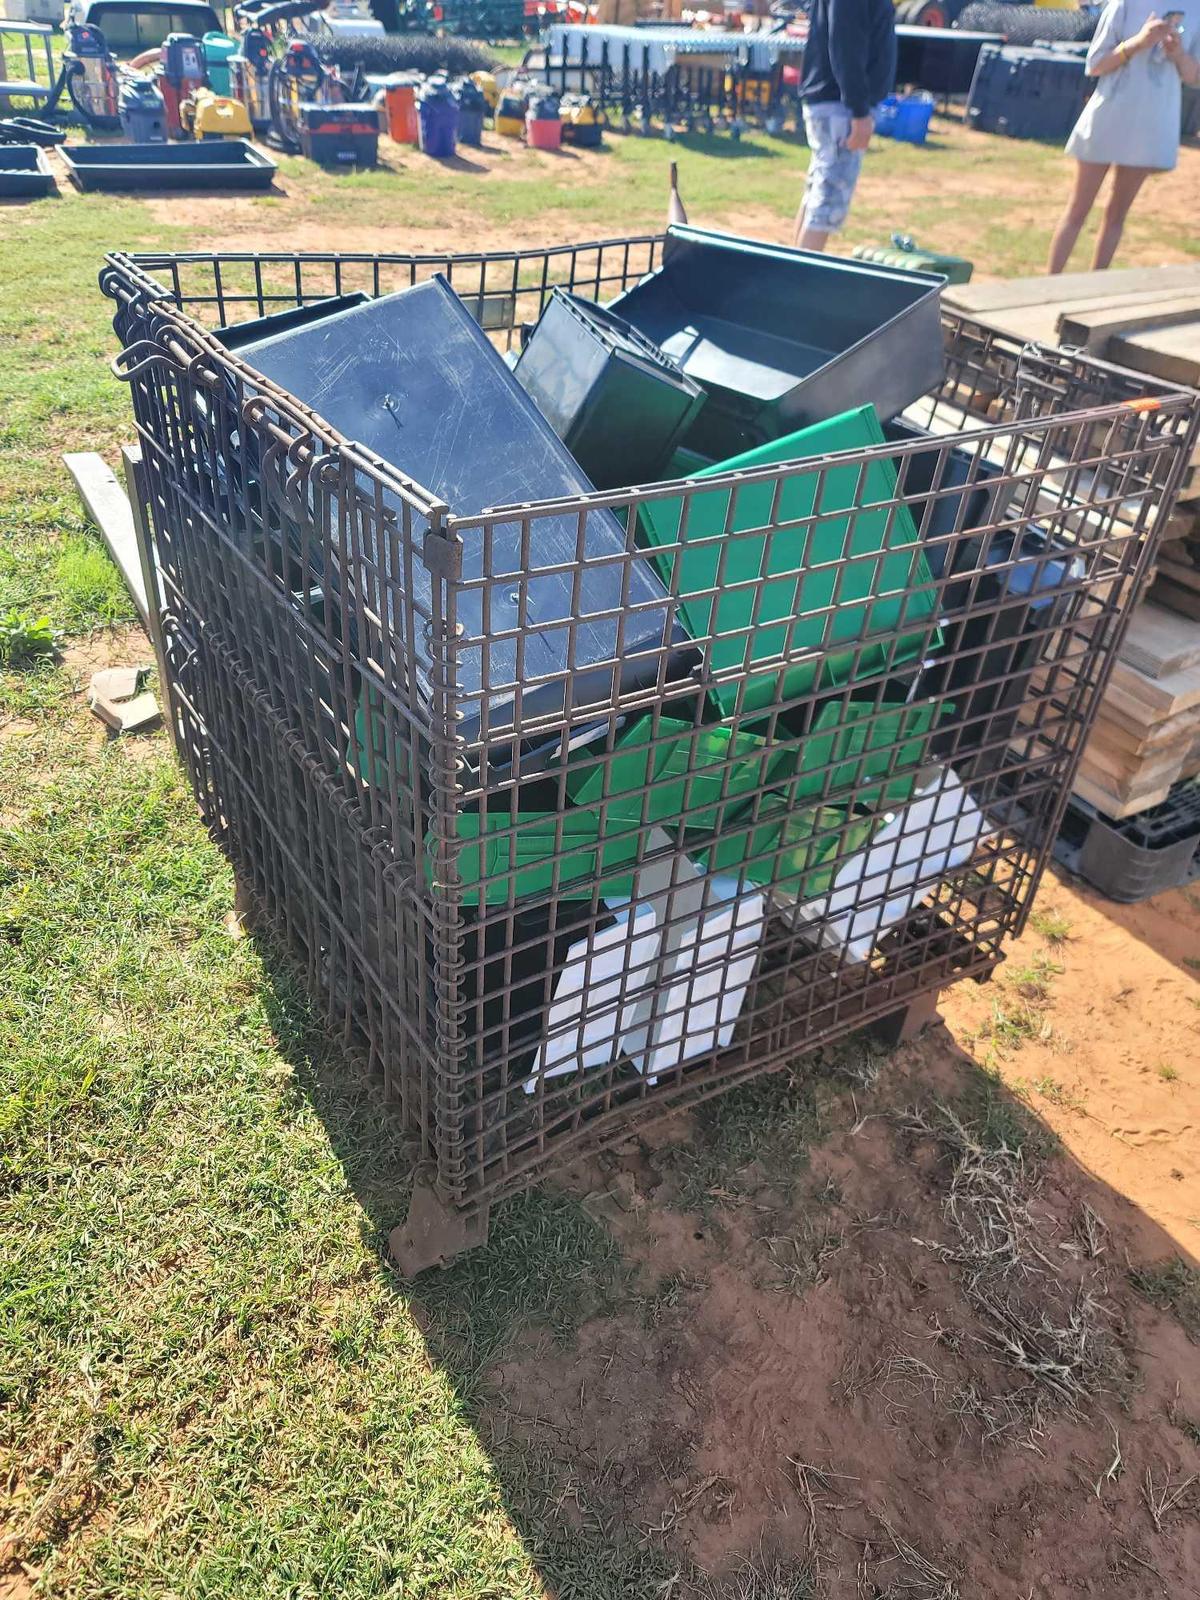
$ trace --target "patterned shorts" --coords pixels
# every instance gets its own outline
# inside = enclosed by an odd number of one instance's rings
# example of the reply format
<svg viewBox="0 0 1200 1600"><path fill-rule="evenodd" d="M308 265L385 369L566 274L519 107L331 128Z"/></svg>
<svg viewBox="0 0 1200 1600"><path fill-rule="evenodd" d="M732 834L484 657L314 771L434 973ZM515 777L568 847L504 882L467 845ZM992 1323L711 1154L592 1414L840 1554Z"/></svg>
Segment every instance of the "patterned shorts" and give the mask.
<svg viewBox="0 0 1200 1600"><path fill-rule="evenodd" d="M822 102L803 106L804 123L810 151L810 161L803 196L804 225L827 232L837 231L845 221L862 165L863 152L846 150L845 145L851 129L851 112L839 102Z"/></svg>

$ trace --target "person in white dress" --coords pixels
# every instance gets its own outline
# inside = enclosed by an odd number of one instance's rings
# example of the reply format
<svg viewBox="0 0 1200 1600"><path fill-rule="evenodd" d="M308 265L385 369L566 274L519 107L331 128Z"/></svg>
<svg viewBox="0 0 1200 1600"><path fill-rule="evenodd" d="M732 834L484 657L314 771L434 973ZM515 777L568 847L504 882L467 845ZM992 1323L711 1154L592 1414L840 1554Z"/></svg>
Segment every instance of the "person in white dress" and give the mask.
<svg viewBox="0 0 1200 1600"><path fill-rule="evenodd" d="M1155 172L1172 170L1177 163L1180 135L1182 85L1200 86L1200 0L1166 0L1176 8L1157 15L1154 0L1108 0L1088 52L1085 71L1097 84L1066 144L1066 152L1077 162L1073 192L1052 239L1048 272L1062 273L1110 168L1114 173L1093 257L1093 269L1107 269L1115 253L1130 209L1144 181Z"/></svg>

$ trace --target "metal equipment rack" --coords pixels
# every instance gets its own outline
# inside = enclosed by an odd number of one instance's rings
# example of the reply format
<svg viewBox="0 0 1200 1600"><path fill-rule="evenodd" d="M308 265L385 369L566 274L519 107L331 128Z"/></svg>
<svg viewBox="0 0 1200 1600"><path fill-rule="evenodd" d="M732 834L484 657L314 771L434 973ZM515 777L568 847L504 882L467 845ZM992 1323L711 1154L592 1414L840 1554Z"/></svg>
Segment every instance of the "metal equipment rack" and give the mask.
<svg viewBox="0 0 1200 1600"><path fill-rule="evenodd" d="M405 1271L417 1271L485 1238L489 1207L578 1156L865 1026L928 1014L941 987L990 974L1030 910L1134 593L1196 437L1197 397L1069 352L1034 348L948 316L946 381L907 415L920 431L867 449L462 516L264 379L213 331L334 295L387 293L441 273L501 349L539 315L554 285L606 302L660 262L664 238L653 236L490 255L111 254L104 270L144 457L138 495L170 727L205 819L266 926L286 942L343 1038L360 1043L423 1152L410 1211L391 1244ZM686 595L698 660L682 683L666 641L634 689L580 704L572 668L583 616L568 617L559 667L520 625L516 682L497 682L499 616L528 614L546 519L575 519L582 552L590 518L618 515L626 546L607 558L621 574L650 559L679 610L687 558L709 552L712 579ZM840 527L844 554L806 565L802 551ZM505 725L489 740L488 697L508 693ZM494 558L517 529L524 558L516 571ZM879 540L877 557L850 553L868 518ZM727 664L731 637L747 641L742 664ZM788 513L798 483L811 495L802 514ZM719 633L724 665L705 664Z"/></svg>
<svg viewBox="0 0 1200 1600"><path fill-rule="evenodd" d="M784 90L782 68L785 62L800 63L804 41L783 33L740 34L675 27L643 28L609 25L554 24L546 32L545 80L562 93L572 90L592 95L603 113L628 132L635 123L647 134L657 119L668 134L679 126L690 132L758 123L778 132L788 108L798 114L798 100Z"/></svg>

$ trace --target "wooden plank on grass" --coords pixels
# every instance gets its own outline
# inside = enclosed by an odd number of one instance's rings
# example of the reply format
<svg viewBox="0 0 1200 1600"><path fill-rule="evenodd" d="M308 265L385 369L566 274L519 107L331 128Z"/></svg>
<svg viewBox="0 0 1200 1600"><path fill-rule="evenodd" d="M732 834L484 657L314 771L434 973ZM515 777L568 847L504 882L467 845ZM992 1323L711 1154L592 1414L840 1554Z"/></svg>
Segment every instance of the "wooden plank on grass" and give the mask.
<svg viewBox="0 0 1200 1600"><path fill-rule="evenodd" d="M1200 319L1200 291L1179 296L1171 290L1160 295L1125 297L1105 305L1071 307L1059 314L1057 329L1059 342L1065 345L1082 346L1095 355L1103 353L1109 339L1116 335L1135 332L1148 326L1167 327Z"/></svg>
<svg viewBox="0 0 1200 1600"><path fill-rule="evenodd" d="M1150 293L1165 290L1200 290L1200 263L1110 271L1034 276L945 287L942 294L943 304L952 309L978 315L987 312L1054 303L1063 309L1071 302L1107 295Z"/></svg>
<svg viewBox="0 0 1200 1600"><path fill-rule="evenodd" d="M148 625L148 605L133 517L128 497L111 470L100 455L92 452L64 453L63 461L75 482L86 511L97 527L132 597L144 625Z"/></svg>

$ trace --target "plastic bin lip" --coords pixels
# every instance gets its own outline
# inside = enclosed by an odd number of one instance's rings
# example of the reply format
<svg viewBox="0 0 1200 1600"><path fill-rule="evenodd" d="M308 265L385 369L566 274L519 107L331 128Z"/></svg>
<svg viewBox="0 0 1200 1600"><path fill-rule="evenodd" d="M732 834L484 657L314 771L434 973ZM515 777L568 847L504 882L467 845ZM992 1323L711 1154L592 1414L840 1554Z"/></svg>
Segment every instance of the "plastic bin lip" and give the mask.
<svg viewBox="0 0 1200 1600"><path fill-rule="evenodd" d="M915 271L903 271L878 263L861 261L855 258L845 258L747 238L722 230L701 228L690 224L673 224L666 231L663 254L664 265L669 262L673 253L672 242L676 240L697 243L770 260L805 261L836 274L858 276L857 268L863 267L871 277L891 283L925 283L929 289L940 289L944 282L940 275Z"/></svg>

